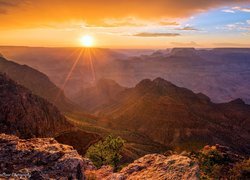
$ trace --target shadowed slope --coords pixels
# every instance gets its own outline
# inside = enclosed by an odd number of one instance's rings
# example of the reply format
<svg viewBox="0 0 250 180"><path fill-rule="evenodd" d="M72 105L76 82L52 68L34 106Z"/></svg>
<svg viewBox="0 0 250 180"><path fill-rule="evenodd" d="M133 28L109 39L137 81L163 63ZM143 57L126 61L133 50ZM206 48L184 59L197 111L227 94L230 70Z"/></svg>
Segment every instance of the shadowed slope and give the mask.
<svg viewBox="0 0 250 180"><path fill-rule="evenodd" d="M23 138L40 137L52 137L62 132L69 130L73 127L59 111L56 107L47 101L33 94L27 89L16 83L4 75L0 74L0 131L5 133L18 135L18 136Z"/></svg>

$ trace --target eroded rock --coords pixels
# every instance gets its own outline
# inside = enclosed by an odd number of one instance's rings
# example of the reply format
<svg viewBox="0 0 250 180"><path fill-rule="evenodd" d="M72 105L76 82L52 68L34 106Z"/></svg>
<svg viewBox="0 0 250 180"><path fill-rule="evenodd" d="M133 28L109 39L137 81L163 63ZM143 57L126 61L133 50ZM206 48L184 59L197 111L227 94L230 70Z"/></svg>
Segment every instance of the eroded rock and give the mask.
<svg viewBox="0 0 250 180"><path fill-rule="evenodd" d="M65 179L69 178L76 179L84 179L83 171L87 168L91 169L92 167L91 163L82 158L72 146L60 144L52 138L34 138L26 140L20 139L18 137L4 134L0 134L0 174L7 176L8 175L14 175L16 174L26 176L23 178L40 179Z"/></svg>
<svg viewBox="0 0 250 180"><path fill-rule="evenodd" d="M179 155L172 155L167 157L163 155L157 154L149 154L142 157L125 167L121 171L117 173L113 173L113 169L109 166L105 166L100 169L86 172L86 176L98 179L115 180L125 180L123 179L132 180L146 179L149 180L159 180L188 179L192 180L199 179L199 167L197 163L188 157Z"/></svg>

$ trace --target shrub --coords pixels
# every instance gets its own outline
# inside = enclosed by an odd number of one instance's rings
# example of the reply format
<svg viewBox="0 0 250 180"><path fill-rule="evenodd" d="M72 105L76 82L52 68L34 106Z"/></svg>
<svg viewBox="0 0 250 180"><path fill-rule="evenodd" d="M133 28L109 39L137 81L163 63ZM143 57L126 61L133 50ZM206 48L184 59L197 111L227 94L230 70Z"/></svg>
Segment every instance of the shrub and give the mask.
<svg viewBox="0 0 250 180"><path fill-rule="evenodd" d="M233 179L250 179L250 159L247 159L243 161L238 163L232 168L230 173L231 173L232 180Z"/></svg>
<svg viewBox="0 0 250 180"><path fill-rule="evenodd" d="M213 148L208 150L200 152L198 156L198 158L201 170L203 175L201 176L208 178L208 177L217 178L215 179L220 178L222 169L223 169L225 164L227 163L226 158L216 149L214 149Z"/></svg>
<svg viewBox="0 0 250 180"><path fill-rule="evenodd" d="M87 157L92 160L92 161L97 168L99 168L103 165L110 165L114 167L115 169L116 170L122 156L120 154L124 146L125 141L122 138L118 137L113 137L112 135L108 135L104 140L102 140L91 146L89 148L87 151L86 156Z"/></svg>

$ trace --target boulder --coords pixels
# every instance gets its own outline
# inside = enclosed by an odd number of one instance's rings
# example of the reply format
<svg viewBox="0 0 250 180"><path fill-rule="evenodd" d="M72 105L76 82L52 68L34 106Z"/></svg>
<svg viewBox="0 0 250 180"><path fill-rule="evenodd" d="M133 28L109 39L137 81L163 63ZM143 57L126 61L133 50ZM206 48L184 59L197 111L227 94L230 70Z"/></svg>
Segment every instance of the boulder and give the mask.
<svg viewBox="0 0 250 180"><path fill-rule="evenodd" d="M1 178L12 177L16 176L19 178L23 177L23 179L84 179L84 169L94 169L93 165L89 161L82 158L72 146L60 144L52 138L35 138L24 140L12 135L0 134L0 175L5 177L0 177Z"/></svg>

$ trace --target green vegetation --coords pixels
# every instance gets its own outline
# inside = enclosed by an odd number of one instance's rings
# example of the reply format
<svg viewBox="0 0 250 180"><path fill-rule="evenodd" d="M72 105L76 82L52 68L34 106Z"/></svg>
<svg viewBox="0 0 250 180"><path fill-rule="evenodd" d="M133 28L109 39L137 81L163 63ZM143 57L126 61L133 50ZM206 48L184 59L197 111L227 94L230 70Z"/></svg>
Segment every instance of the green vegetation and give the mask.
<svg viewBox="0 0 250 180"><path fill-rule="evenodd" d="M202 178L207 179L208 177L211 178L220 178L220 175L222 170L225 163L229 163L227 161L221 153L215 149L208 149L210 150L200 152L198 156L199 161L201 170L202 170Z"/></svg>
<svg viewBox="0 0 250 180"><path fill-rule="evenodd" d="M223 153L216 149L215 146L210 147L212 148L204 149L195 155L198 160L201 172L201 179L249 179L250 175L250 159L240 160L235 161L235 160L230 158L227 153Z"/></svg>
<svg viewBox="0 0 250 180"><path fill-rule="evenodd" d="M115 137L111 135L109 135L103 140L102 140L91 146L89 148L87 151L86 156L87 157L92 160L92 161L96 167L100 168L103 165L110 165L114 167L115 169L115 171L118 167L118 163L119 163L122 156L121 157L121 152L124 146L125 141L121 138L119 137Z"/></svg>
<svg viewBox="0 0 250 180"><path fill-rule="evenodd" d="M232 179L249 179L250 177L250 159L247 159L243 161L238 163L230 170L230 174Z"/></svg>

